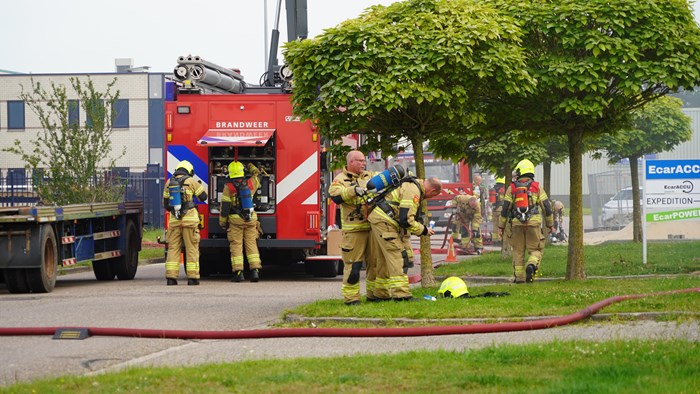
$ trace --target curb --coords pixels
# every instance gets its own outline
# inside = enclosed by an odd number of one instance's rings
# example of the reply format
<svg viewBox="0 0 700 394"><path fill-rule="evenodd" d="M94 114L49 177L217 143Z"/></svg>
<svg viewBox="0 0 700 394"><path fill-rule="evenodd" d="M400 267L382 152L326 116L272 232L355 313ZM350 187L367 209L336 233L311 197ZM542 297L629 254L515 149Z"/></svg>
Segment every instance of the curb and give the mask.
<svg viewBox="0 0 700 394"><path fill-rule="evenodd" d="M387 326L392 324L431 325L455 325L478 324L501 323L528 321L533 321L563 317L561 316L532 316L505 318L484 318L442 319L378 318L336 317L307 317L294 314L284 316L282 323L307 323L310 325L324 323L367 323L379 326ZM617 313L595 314L585 320L599 321L630 320L636 321L649 320L653 321L660 320L664 320L671 317L682 316L691 318L700 319L700 312L639 312Z"/></svg>

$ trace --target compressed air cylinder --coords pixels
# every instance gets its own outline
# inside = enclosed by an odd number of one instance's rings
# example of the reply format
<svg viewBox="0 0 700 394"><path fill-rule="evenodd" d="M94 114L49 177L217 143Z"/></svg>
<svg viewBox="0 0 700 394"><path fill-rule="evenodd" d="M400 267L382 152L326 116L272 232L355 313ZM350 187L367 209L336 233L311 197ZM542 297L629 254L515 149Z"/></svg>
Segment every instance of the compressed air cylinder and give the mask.
<svg viewBox="0 0 700 394"><path fill-rule="evenodd" d="M242 182L240 187L238 191L239 195L238 196L241 202L241 208L245 211L252 213L253 211L253 203L252 199L251 190L245 182Z"/></svg>
<svg viewBox="0 0 700 394"><path fill-rule="evenodd" d="M367 185L367 190L372 193L379 193L386 188L392 186L399 186L400 180L404 177L406 173L403 167L399 165L395 165L380 173L371 178Z"/></svg>
<svg viewBox="0 0 700 394"><path fill-rule="evenodd" d="M176 218L179 218L182 205L181 191L181 187L179 183L175 180L171 180L171 182L168 188L169 192L169 206L173 208Z"/></svg>

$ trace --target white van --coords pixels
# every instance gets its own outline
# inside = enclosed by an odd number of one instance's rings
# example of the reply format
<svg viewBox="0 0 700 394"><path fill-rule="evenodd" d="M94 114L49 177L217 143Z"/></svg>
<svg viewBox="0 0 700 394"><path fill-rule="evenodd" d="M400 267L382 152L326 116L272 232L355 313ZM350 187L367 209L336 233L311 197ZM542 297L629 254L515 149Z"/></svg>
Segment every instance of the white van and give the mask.
<svg viewBox="0 0 700 394"><path fill-rule="evenodd" d="M609 222L615 219L616 222L630 222L633 211L633 202L632 187L628 187L621 190L612 197L608 202L603 205L602 216L603 223ZM640 187L640 205L642 202L641 200L642 196L642 190Z"/></svg>

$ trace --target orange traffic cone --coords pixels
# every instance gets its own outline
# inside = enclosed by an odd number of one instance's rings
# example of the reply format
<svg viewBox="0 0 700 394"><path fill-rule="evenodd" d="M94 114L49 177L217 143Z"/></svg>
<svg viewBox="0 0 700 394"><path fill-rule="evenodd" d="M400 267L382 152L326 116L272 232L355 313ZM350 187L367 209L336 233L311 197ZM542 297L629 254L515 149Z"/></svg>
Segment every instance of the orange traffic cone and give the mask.
<svg viewBox="0 0 700 394"><path fill-rule="evenodd" d="M448 254L444 261L447 262L456 262L459 260L457 260L454 246L454 242L452 237L450 237L449 240Z"/></svg>

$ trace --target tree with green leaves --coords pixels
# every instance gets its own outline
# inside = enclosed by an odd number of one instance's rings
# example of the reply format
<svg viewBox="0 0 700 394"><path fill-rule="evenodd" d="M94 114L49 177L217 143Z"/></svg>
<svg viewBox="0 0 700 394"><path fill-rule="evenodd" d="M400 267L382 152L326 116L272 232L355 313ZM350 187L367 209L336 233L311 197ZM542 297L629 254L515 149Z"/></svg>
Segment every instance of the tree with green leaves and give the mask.
<svg viewBox="0 0 700 394"><path fill-rule="evenodd" d="M340 141L343 135L361 132L367 139L363 150L391 152L403 137L413 145L417 176L424 177L423 143L442 133L458 133L483 120L482 109L489 96L496 95L520 94L532 89L533 81L523 69L524 65L517 21L476 0L410 0L386 6L372 6L355 20L348 20L312 39L287 43L285 47L285 58L294 74L292 100L296 114L317 122L321 133L332 141ZM422 285L434 285L428 237L421 237ZM336 145L330 148L335 158L342 147Z"/></svg>
<svg viewBox="0 0 700 394"><path fill-rule="evenodd" d="M691 119L681 111L683 103L680 99L668 96L664 96L633 112L633 123L632 128L608 135L602 138L599 143L603 148L602 152L598 152L593 156L599 158L604 152L611 164L619 163L622 159L628 159L630 167L633 197L633 241L642 242L642 226L639 172L638 164L640 159L645 155L673 150L678 144L688 141L692 138Z"/></svg>
<svg viewBox="0 0 700 394"><path fill-rule="evenodd" d="M630 127L632 111L668 93L682 88L691 90L700 83L700 31L686 0L560 0L552 1L530 0L515 2L504 0L485 0L489 4L517 18L524 35L523 44L528 56L528 72L538 80L535 92L525 100L512 99L501 108L503 115L495 120L528 132L536 139L542 136L560 135L567 137L570 166L570 205L571 215L566 278L570 280L584 279L582 192L582 160L586 140Z"/></svg>
<svg viewBox="0 0 700 394"><path fill-rule="evenodd" d="M114 104L119 97L119 91L111 92L117 78L107 84L105 93L98 91L90 77L84 83L76 77L71 77L70 81L73 92L69 92L65 85L56 84L52 82L48 90L32 79L31 91L25 91L23 86L20 97L37 116L42 128L29 146L16 139L14 145L3 150L22 156L27 168L31 169L36 176L34 187L43 204L53 204L60 205L82 203L120 201L124 194L124 185L117 179L110 177L111 170L115 167L115 161L126 153L125 147L119 156L111 157L112 149L112 120L115 116ZM80 108L85 114L85 120L81 125L72 117Z"/></svg>

